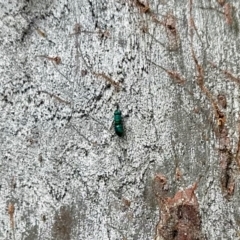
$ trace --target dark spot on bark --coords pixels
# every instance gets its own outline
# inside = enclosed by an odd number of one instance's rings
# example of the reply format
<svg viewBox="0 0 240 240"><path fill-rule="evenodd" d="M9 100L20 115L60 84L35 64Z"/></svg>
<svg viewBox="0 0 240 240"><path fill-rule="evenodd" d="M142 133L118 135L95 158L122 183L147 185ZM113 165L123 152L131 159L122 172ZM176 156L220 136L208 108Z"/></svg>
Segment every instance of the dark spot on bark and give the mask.
<svg viewBox="0 0 240 240"><path fill-rule="evenodd" d="M178 234L178 231L177 230L173 230L173 238L176 238Z"/></svg>
<svg viewBox="0 0 240 240"><path fill-rule="evenodd" d="M70 208L67 206L62 206L59 211L60 212L56 212L54 219L54 223L52 227L52 239L59 240L71 240L71 235L73 222L73 218L71 208Z"/></svg>

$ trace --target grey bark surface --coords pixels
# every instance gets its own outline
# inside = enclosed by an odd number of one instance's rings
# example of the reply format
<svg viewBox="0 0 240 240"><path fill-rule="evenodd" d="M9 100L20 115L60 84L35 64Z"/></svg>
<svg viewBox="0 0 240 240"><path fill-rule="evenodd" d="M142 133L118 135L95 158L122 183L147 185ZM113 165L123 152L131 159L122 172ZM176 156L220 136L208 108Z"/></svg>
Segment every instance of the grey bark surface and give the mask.
<svg viewBox="0 0 240 240"><path fill-rule="evenodd" d="M196 193L200 210L202 235L206 239L240 239L240 233L238 152L239 148L239 50L239 31L240 1L196 1L160 0L141 1L117 0L29 1L1 1L0 18L1 29L0 62L1 67L0 96L0 126L1 130L0 163L0 239L45 239L87 239L135 240L162 239L155 230L161 216L157 199L153 190L153 181L156 174L163 174L168 180L168 190L171 197L179 190L197 184ZM112 126L116 102L122 112L125 132L123 137L117 137ZM228 107L220 109L223 116L217 113L215 104L219 94L226 97ZM200 78L199 65L204 71L204 88ZM226 154L231 157L231 162L224 163ZM219 129L228 131L223 138ZM57 62L53 57L61 57L61 64ZM81 26L78 33L76 26Z"/></svg>

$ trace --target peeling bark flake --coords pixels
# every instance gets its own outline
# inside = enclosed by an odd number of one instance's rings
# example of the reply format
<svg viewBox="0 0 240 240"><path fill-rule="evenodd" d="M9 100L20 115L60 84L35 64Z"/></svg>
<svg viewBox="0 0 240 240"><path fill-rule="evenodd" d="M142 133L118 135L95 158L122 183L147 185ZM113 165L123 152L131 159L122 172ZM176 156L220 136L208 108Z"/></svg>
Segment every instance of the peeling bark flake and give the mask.
<svg viewBox="0 0 240 240"><path fill-rule="evenodd" d="M154 187L159 189L154 189L159 204L160 212L160 220L157 225L156 229L156 233L155 240L201 240L205 239L201 231L201 219L199 211L199 206L195 191L198 185L195 183L190 187L184 190L180 190L176 193L174 197L170 197L160 196L159 193L163 191L167 183L166 177L160 174L157 174L154 180Z"/></svg>

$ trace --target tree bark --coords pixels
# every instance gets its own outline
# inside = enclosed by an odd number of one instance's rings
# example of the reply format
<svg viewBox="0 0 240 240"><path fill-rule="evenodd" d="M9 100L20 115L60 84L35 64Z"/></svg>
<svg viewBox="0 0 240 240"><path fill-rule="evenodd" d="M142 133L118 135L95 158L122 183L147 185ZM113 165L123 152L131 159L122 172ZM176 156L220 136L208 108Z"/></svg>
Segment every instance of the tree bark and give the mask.
<svg viewBox="0 0 240 240"><path fill-rule="evenodd" d="M31 1L14 1L1 4L1 77L0 88L1 166L0 239L55 239L59 240L98 239L124 240L171 239L240 239L239 189L240 143L239 87L240 83L238 62L240 1L208 0L168 0L149 1L141 0L93 1L89 0L59 1ZM114 133L114 127L121 130L124 126L124 135ZM115 109L121 111L121 115L114 116Z"/></svg>

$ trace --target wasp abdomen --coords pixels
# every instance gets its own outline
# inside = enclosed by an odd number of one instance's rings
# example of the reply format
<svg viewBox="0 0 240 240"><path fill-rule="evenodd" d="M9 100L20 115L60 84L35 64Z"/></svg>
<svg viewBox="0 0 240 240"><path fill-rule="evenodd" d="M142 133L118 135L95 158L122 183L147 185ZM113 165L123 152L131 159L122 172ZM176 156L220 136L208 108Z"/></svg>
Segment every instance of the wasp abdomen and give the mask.
<svg viewBox="0 0 240 240"><path fill-rule="evenodd" d="M115 133L119 136L123 136L123 132L124 133L122 120L121 111L117 109L114 113L114 123Z"/></svg>

